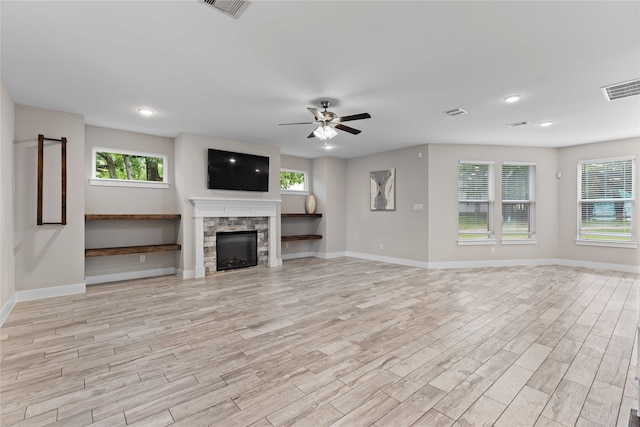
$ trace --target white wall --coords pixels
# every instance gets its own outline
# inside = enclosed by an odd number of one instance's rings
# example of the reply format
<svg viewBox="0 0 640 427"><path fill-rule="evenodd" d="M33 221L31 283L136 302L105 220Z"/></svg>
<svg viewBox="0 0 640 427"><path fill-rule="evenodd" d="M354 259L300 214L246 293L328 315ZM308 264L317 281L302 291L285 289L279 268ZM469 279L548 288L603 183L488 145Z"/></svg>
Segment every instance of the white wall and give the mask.
<svg viewBox="0 0 640 427"><path fill-rule="evenodd" d="M422 262L426 262L428 258L428 241L431 237L427 229L427 220L429 211L427 187L428 180L427 171L428 152L426 145L397 150L348 160L347 164L346 197L346 209L347 251L358 254L367 254L372 257L392 258ZM370 172L388 169L396 168L396 211L370 211ZM423 210L413 210L414 204L423 204ZM421 152L423 157L418 157Z"/></svg>
<svg viewBox="0 0 640 427"><path fill-rule="evenodd" d="M195 264L194 251L194 234L193 207L189 200L193 197L206 197L252 199L263 199L280 200L279 182L280 164L280 155L279 148L188 133L182 133L174 141L174 156L176 181L176 196L178 213L183 214L177 242L182 245L179 267L183 276L188 277L194 273ZM269 191L264 193L260 192L251 192L216 190L207 190L207 152L208 148L218 149L266 156L270 157L269 184ZM280 259L280 231L279 226L275 237L277 244L277 258Z"/></svg>
<svg viewBox="0 0 640 427"><path fill-rule="evenodd" d="M558 169L556 149L473 145L430 144L428 159L429 191L429 263L440 263L470 261L524 260L557 258L558 212L558 192L559 184L555 176ZM458 162L465 161L495 161L495 198L498 202L501 198L501 162L531 162L536 164L536 202L535 206L537 245L505 245L500 243L501 233L501 217L500 204L496 204L493 214L493 222L497 244L493 246L459 246L457 242L458 220Z"/></svg>
<svg viewBox="0 0 640 427"><path fill-rule="evenodd" d="M16 106L15 118L14 177L15 286L17 292L41 290L40 295L51 295L51 288L59 288L59 294L68 291L73 294L84 287L84 200L85 162L84 121L83 116L27 106ZM67 225L36 225L37 185L37 139L38 133L50 138L67 137ZM38 291L27 294L37 298Z"/></svg>
<svg viewBox="0 0 640 427"><path fill-rule="evenodd" d="M577 165L579 160L590 160L634 155L636 159L636 180L635 184L636 200L634 207L634 220L636 235L636 243L640 237L640 201L638 197L640 190L640 138L629 139L582 145L559 149L559 170L563 173L560 182L560 193L559 218L560 223L559 238L559 256L564 259L575 260L596 266L600 264L622 265L634 267L636 272L640 267L640 248L624 248L581 246L575 244L577 232Z"/></svg>
<svg viewBox="0 0 640 427"><path fill-rule="evenodd" d="M85 126L85 213L104 214L112 213L117 214L172 214L177 212L175 190L176 185L174 171L174 139L163 137L93 126ZM90 185L89 181L92 176L93 147L126 150L164 155L168 158L164 169L170 185L169 189L157 188L121 187ZM175 243L179 224L173 221L90 221L86 222L85 248L128 246ZM145 261L141 263L139 254L95 257L87 258L85 264L85 273L89 283L97 283L133 277L141 277L172 273L177 266L179 256L178 252L145 253Z"/></svg>
<svg viewBox="0 0 640 427"><path fill-rule="evenodd" d="M0 195L0 305L0 324L5 320L15 301L14 261L13 200L13 159L15 119L15 105L4 83L0 82Z"/></svg>

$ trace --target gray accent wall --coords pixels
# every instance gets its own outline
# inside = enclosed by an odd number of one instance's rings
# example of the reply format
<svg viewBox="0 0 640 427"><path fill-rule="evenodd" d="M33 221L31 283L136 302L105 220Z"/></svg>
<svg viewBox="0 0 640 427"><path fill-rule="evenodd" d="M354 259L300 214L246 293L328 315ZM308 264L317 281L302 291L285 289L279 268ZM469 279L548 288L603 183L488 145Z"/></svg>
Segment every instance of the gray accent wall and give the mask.
<svg viewBox="0 0 640 427"><path fill-rule="evenodd" d="M39 290L55 287L80 285L84 286L84 248L85 134L84 119L82 115L17 105L15 113L14 182L15 291ZM36 225L37 187L37 140L38 134L53 138L67 137L67 225Z"/></svg>
<svg viewBox="0 0 640 427"><path fill-rule="evenodd" d="M3 320L15 299L14 260L13 200L13 159L15 124L15 105L11 96L4 84L0 81L0 116L1 120L0 127L0 234L0 307L2 316L0 324Z"/></svg>
<svg viewBox="0 0 640 427"><path fill-rule="evenodd" d="M380 259L391 258L400 260L424 262L428 261L429 237L427 228L429 213L428 186L428 146L423 145L347 160L347 178L344 186L346 190L346 218L347 250L354 254L369 254ZM396 168L396 207L394 211L370 211L370 172ZM414 210L414 205L422 205L422 210Z"/></svg>
<svg viewBox="0 0 640 427"><path fill-rule="evenodd" d="M323 214L318 230L323 237L320 244L319 257L329 258L346 255L346 236L347 232L346 221L347 211L346 207L347 195L347 160L330 157L322 157L313 160L313 175L314 191L319 209Z"/></svg>

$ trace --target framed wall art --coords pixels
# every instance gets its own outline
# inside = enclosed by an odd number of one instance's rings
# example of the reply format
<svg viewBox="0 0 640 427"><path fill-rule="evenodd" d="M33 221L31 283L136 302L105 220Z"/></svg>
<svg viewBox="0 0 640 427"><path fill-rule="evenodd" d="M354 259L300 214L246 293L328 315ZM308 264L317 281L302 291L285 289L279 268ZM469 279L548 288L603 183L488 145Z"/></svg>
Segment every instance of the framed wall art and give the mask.
<svg viewBox="0 0 640 427"><path fill-rule="evenodd" d="M389 211L395 210L395 206L396 168L370 172L370 207L371 211Z"/></svg>

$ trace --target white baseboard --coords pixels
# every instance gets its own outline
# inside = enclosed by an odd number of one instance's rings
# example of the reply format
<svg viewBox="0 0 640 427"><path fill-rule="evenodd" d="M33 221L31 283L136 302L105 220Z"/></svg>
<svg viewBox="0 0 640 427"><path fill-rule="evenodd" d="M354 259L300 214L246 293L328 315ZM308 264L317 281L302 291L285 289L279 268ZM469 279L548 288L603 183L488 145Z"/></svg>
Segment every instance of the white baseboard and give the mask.
<svg viewBox="0 0 640 427"><path fill-rule="evenodd" d="M606 263L594 262L577 260L573 260L561 259L561 265L576 267L580 267L593 269L606 270L610 270L622 272L635 273L640 273L640 266L625 265L621 264Z"/></svg>
<svg viewBox="0 0 640 427"><path fill-rule="evenodd" d="M280 258L272 257L274 258L270 258L268 262L268 266L271 268L274 267L278 267L282 265L282 259Z"/></svg>
<svg viewBox="0 0 640 427"><path fill-rule="evenodd" d="M302 258L315 257L319 257L319 254L316 252L295 252L297 253L282 254L282 260L286 260Z"/></svg>
<svg viewBox="0 0 640 427"><path fill-rule="evenodd" d="M423 261L411 260L407 259L384 256L362 253L347 251L346 256L368 260L375 261L384 262L393 264L397 264L406 266L424 268L429 268L428 262Z"/></svg>
<svg viewBox="0 0 640 427"><path fill-rule="evenodd" d="M183 279L190 279L195 278L195 271L193 270L187 270L177 269L176 274L179 277Z"/></svg>
<svg viewBox="0 0 640 427"><path fill-rule="evenodd" d="M153 269L128 272L110 274L91 276L87 276L85 279L87 285L90 285L103 283L137 279L161 276L170 275L175 275L176 271L175 267L169 267L165 268Z"/></svg>
<svg viewBox="0 0 640 427"><path fill-rule="evenodd" d="M283 260L303 258L314 257L324 259L330 259L344 257L348 256L346 252L333 252L329 253L315 252L297 252L295 253L283 254L282 257Z"/></svg>
<svg viewBox="0 0 640 427"><path fill-rule="evenodd" d="M16 291L16 300L17 302L34 300L39 299L62 296L78 294L82 294L86 292L86 283L79 283L81 284L64 285L55 287L34 289L32 290Z"/></svg>
<svg viewBox="0 0 640 427"><path fill-rule="evenodd" d="M561 259L516 259L512 260L506 259L508 260L490 260L468 261L436 262L429 262L427 268L432 269L448 269L471 268L494 267L507 267L528 266L551 265L564 265Z"/></svg>
<svg viewBox="0 0 640 427"><path fill-rule="evenodd" d="M14 292L9 299L0 312L0 326L1 326L9 315L16 303L16 293Z"/></svg>
<svg viewBox="0 0 640 427"><path fill-rule="evenodd" d="M556 258L546 259L485 260L480 261L456 261L434 262L419 261L361 253L347 251L346 256L368 260L429 269L458 269L467 268L500 267L535 266L542 265L556 265L588 268L602 270L608 270L633 273L640 273L640 266L636 266L620 264L594 262Z"/></svg>
<svg viewBox="0 0 640 427"><path fill-rule="evenodd" d="M317 253L317 257L324 259L331 259L344 257L348 256L346 251L341 251L339 252Z"/></svg>

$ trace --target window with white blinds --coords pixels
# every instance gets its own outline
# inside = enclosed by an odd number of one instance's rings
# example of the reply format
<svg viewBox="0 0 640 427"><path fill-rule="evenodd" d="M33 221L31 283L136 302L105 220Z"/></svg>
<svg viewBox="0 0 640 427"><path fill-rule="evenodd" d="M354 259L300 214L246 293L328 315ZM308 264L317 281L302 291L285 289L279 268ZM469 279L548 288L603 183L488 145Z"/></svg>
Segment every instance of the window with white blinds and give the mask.
<svg viewBox="0 0 640 427"><path fill-rule="evenodd" d="M492 214L494 198L493 193L494 182L493 173L493 163L481 162L459 162L458 185L458 239L462 241L467 240L489 240L493 238Z"/></svg>
<svg viewBox="0 0 640 427"><path fill-rule="evenodd" d="M578 240L584 240L594 242L634 242L634 234L633 213L635 202L635 190L634 186L635 164L635 158L610 159L582 161L578 163Z"/></svg>
<svg viewBox="0 0 640 427"><path fill-rule="evenodd" d="M535 164L511 163L504 163L502 167L502 240L512 240L535 239L534 221L535 207Z"/></svg>

